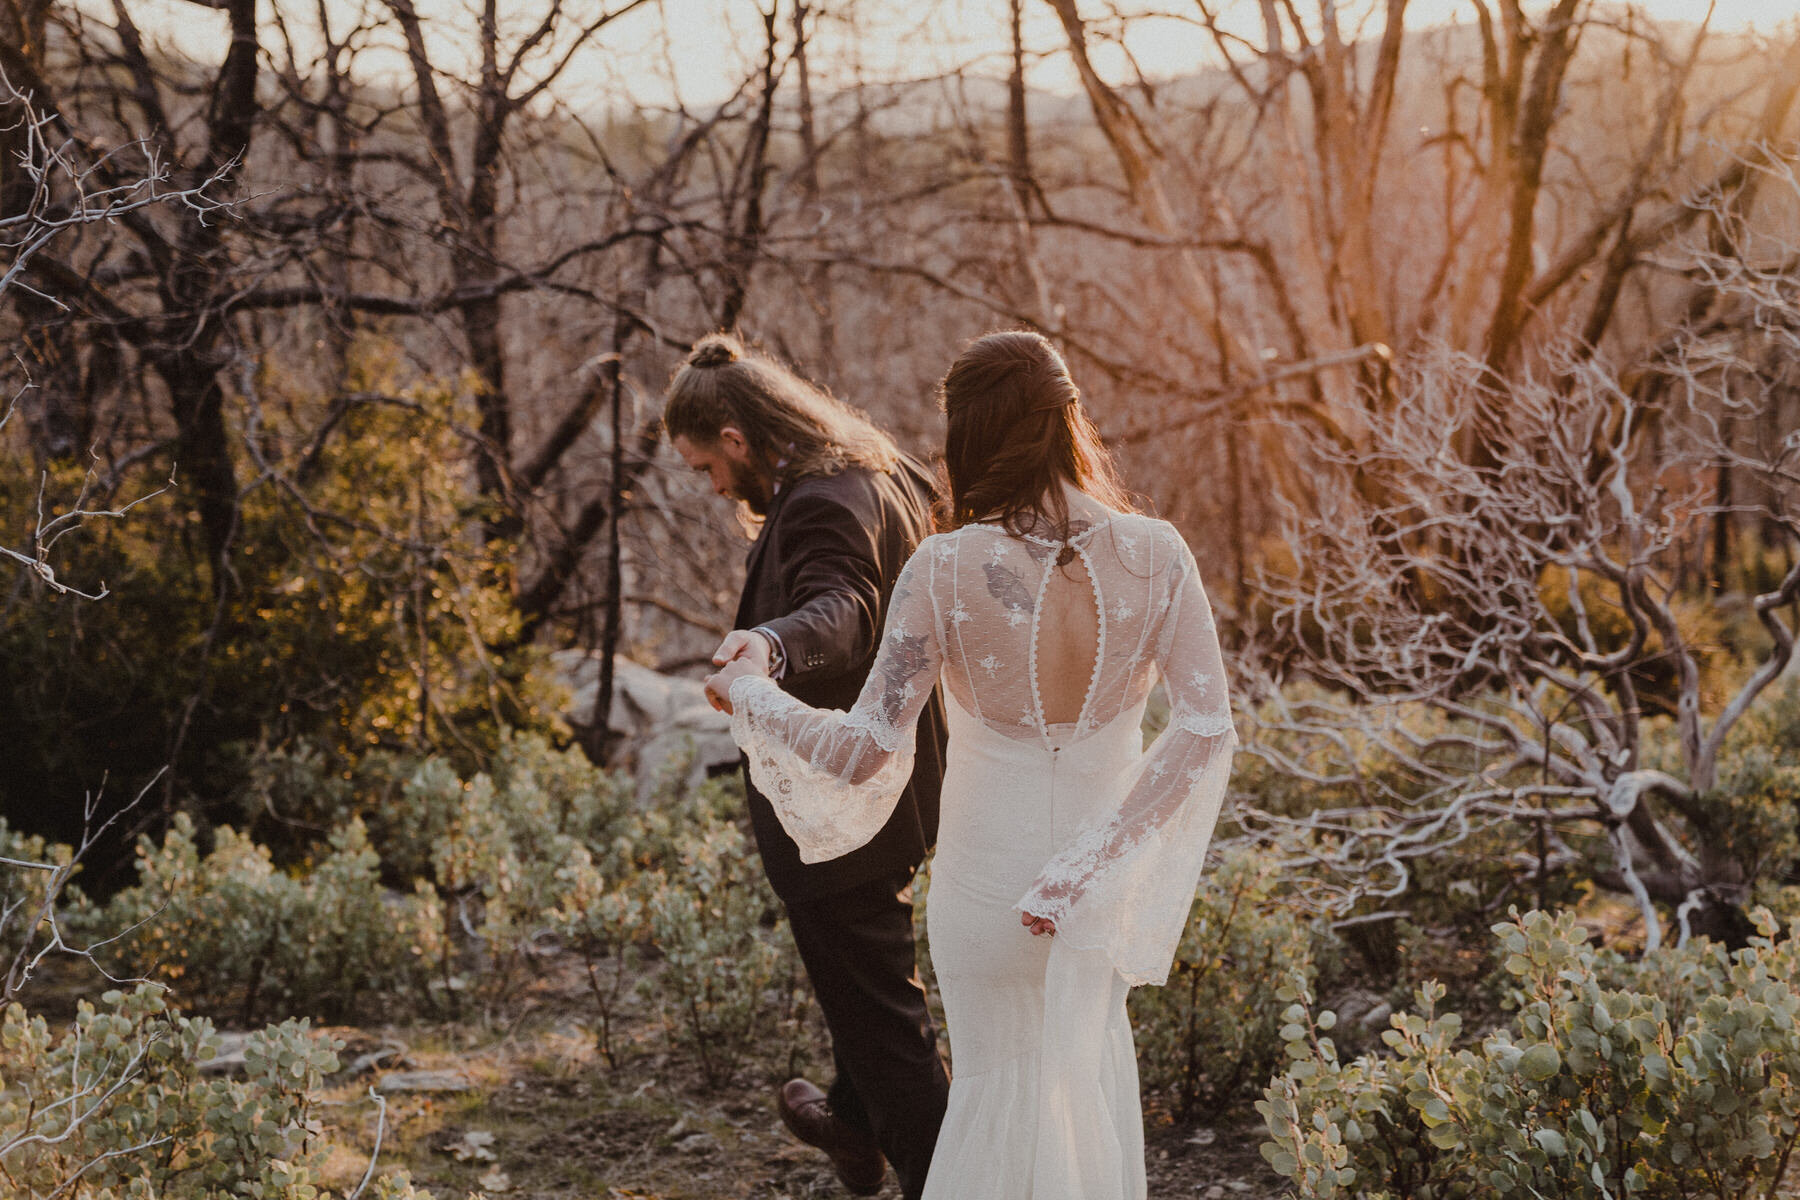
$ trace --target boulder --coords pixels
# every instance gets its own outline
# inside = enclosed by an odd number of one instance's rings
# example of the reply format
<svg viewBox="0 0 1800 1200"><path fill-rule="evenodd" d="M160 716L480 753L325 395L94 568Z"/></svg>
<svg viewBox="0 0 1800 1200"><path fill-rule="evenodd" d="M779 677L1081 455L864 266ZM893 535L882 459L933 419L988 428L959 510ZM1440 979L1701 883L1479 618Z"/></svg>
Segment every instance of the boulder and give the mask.
<svg viewBox="0 0 1800 1200"><path fill-rule="evenodd" d="M456 1093L471 1091L474 1085L465 1074L454 1070L419 1070L415 1071L394 1071L385 1073L375 1085L378 1091L385 1094L406 1093Z"/></svg>
<svg viewBox="0 0 1800 1200"><path fill-rule="evenodd" d="M675 772L685 787L698 786L708 775L735 767L740 755L730 735L730 718L709 706L701 681L662 673L619 655L614 661L614 700L607 725L619 741L618 762L634 774L638 805L646 806ZM573 725L591 725L599 684L598 656L567 649L551 654L559 677L574 697L566 716Z"/></svg>

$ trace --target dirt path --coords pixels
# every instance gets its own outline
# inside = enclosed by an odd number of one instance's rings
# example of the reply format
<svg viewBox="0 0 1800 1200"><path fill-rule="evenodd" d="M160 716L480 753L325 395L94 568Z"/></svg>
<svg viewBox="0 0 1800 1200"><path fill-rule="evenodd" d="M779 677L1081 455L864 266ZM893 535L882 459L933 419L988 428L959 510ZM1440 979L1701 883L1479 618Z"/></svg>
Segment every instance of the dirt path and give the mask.
<svg viewBox="0 0 1800 1200"><path fill-rule="evenodd" d="M846 1196L821 1155L789 1138L773 1113L773 1087L787 1074L792 1045L774 1061L751 1062L724 1088L706 1089L694 1068L668 1052L656 1023L641 1013L628 1021L612 1068L597 1053L574 996L560 997L551 988L531 998L529 1014L505 1031L472 1024L331 1029L346 1045L339 1057L347 1064L387 1051L380 1062L335 1080L318 1112L331 1153L327 1184L353 1190L367 1165L380 1109L369 1088L391 1088L409 1073L442 1072L422 1082L463 1086L461 1091L387 1091L380 1169L403 1166L441 1200L460 1200L470 1192L534 1200L654 1198L660 1200L795 1200ZM1177 1129L1152 1108L1147 1116L1151 1200L1273 1200L1283 1189L1259 1156L1260 1126L1247 1102L1241 1122L1214 1128ZM891 1178L881 1196L897 1200L899 1193Z"/></svg>

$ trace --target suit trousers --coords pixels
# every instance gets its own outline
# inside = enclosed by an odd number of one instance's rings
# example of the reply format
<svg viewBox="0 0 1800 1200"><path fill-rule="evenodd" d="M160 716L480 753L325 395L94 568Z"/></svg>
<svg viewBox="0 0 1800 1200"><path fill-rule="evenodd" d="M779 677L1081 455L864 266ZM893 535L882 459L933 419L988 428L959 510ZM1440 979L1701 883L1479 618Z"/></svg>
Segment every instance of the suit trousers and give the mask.
<svg viewBox="0 0 1800 1200"><path fill-rule="evenodd" d="M843 1120L873 1133L898 1178L907 1200L915 1200L922 1192L945 1109L949 1083L917 970L910 871L900 876L874 880L818 899L787 904L791 930L832 1039L836 1078L828 1092L832 1111Z"/></svg>

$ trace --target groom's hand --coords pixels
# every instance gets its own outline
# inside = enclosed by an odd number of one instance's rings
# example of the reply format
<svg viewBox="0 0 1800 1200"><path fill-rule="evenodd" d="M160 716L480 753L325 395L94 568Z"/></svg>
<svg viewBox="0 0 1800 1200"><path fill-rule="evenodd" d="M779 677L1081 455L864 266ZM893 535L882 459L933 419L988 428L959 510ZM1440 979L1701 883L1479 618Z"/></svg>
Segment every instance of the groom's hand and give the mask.
<svg viewBox="0 0 1800 1200"><path fill-rule="evenodd" d="M733 630L726 636L712 656L712 663L722 669L708 677L705 683L705 695L714 709L728 714L732 712L729 691L731 682L740 675L751 674L769 675L772 653L770 641L762 634L752 630Z"/></svg>
<svg viewBox="0 0 1800 1200"><path fill-rule="evenodd" d="M719 668L739 659L747 659L750 666L759 674L770 674L771 648L768 638L754 630L733 630L726 636L712 656L712 663Z"/></svg>

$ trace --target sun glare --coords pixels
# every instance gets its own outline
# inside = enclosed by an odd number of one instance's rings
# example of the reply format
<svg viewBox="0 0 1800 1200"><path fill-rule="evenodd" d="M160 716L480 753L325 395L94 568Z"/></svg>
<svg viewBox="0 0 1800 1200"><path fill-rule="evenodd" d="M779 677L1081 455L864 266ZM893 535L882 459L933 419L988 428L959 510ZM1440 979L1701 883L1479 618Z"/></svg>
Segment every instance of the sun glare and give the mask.
<svg viewBox="0 0 1800 1200"><path fill-rule="evenodd" d="M729 95L756 63L763 35L755 8L736 0L662 0L622 18L593 49L580 52L556 90L561 100L578 108L716 103ZM826 6L815 30L809 63L820 86L930 78L959 69L997 77L1007 69L1010 43L1007 0L858 0ZM1190 7L1151 0L1121 0L1111 4L1084 3L1082 11L1098 34L1091 53L1100 72L1119 79L1139 69L1151 78L1173 78L1220 62L1213 40L1189 19ZM208 13L186 0L139 0L128 7L147 34L198 59L213 60L225 52L226 30L223 12ZM1800 17L1800 0L1640 0L1640 7L1663 20L1698 22L1710 12L1714 30L1770 29ZM1031 85L1039 90L1068 93L1079 89L1079 77L1061 50L1065 36L1050 5L1028 0L1024 25ZM417 0L437 61L455 63L459 46L473 46L474 6L467 0ZM1473 0L1412 0L1407 20L1414 29L1475 20ZM366 72L406 74L400 46L375 39L360 65ZM1223 0L1222 10L1248 38L1260 36L1258 6L1245 0ZM1379 12L1377 4L1341 3L1348 36L1373 36L1379 29L1378 17L1356 25L1359 14ZM348 0L325 0L334 20L347 25L361 6ZM110 23L110 6L99 0L81 0L78 6L99 21ZM290 18L288 27L304 54L316 51L307 41L313 32ZM531 17L537 6L521 3L521 21Z"/></svg>

